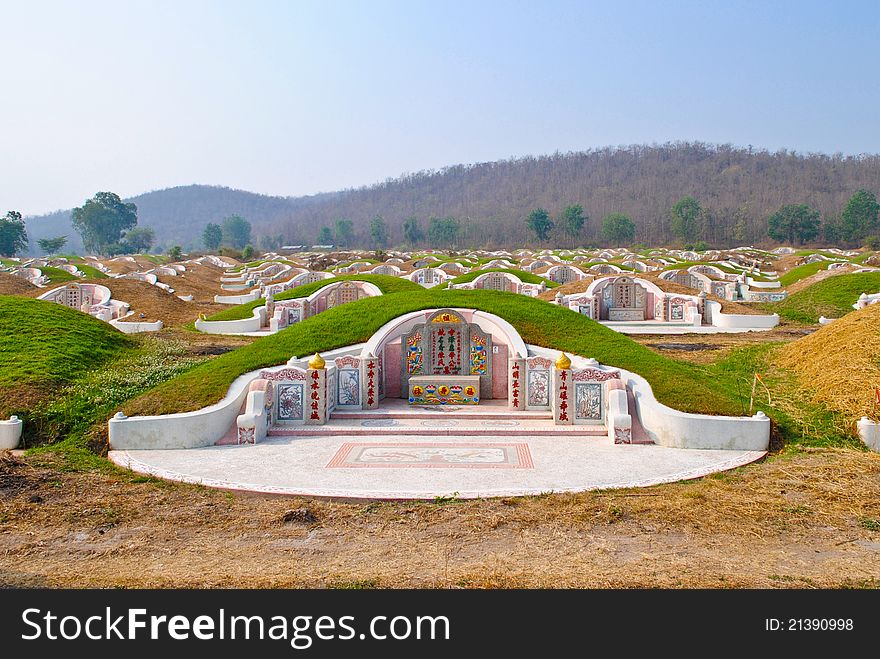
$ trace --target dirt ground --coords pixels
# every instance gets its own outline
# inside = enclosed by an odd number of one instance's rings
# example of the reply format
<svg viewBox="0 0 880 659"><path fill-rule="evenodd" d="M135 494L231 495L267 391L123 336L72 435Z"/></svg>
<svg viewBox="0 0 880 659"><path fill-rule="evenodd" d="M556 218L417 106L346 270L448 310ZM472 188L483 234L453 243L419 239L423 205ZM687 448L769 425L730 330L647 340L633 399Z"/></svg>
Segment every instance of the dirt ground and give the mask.
<svg viewBox="0 0 880 659"><path fill-rule="evenodd" d="M729 352L737 348L773 342L787 343L803 337L813 332L815 328L783 323L771 330L758 332L705 334L665 335L630 335L631 339L648 347L655 351L668 357L699 364L709 364L724 358Z"/></svg>
<svg viewBox="0 0 880 659"><path fill-rule="evenodd" d="M103 279L92 281L105 286L111 290L113 299L127 302L134 314L124 320L149 322L160 320L167 326L180 326L195 321L200 313L211 315L228 307L224 305L196 301L186 302L177 297L177 290L173 281L171 285L175 288L175 293L170 294L159 288L142 281L131 279Z"/></svg>
<svg viewBox="0 0 880 659"><path fill-rule="evenodd" d="M0 273L0 294L5 295L22 295L35 296L47 290L41 289L33 285L23 278L4 273Z"/></svg>
<svg viewBox="0 0 880 659"><path fill-rule="evenodd" d="M183 587L789 587L880 587L880 455L852 450L818 449L775 458L732 472L694 481L643 489L509 499L423 503L336 502L246 495L160 482L122 472L67 473L47 459L0 457L0 586Z"/></svg>

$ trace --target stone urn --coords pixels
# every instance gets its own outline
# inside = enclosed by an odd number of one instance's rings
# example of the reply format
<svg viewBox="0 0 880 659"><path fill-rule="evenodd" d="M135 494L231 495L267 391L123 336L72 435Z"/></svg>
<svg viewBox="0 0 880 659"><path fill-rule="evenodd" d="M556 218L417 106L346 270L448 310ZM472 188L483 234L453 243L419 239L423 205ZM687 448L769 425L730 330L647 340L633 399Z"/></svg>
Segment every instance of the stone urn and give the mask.
<svg viewBox="0 0 880 659"><path fill-rule="evenodd" d="M0 450L13 449L17 447L21 438L23 422L17 416L12 416L7 420L0 420Z"/></svg>

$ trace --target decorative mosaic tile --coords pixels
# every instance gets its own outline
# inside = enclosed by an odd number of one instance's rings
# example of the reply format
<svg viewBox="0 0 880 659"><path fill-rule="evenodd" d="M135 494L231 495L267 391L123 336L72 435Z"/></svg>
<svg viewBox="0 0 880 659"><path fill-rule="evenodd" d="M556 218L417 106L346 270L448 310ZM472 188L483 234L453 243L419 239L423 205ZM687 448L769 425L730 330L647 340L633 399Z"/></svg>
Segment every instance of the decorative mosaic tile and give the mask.
<svg viewBox="0 0 880 659"><path fill-rule="evenodd" d="M327 468L485 468L530 469L534 467L527 443L498 444L456 443L352 443L343 444L328 464Z"/></svg>

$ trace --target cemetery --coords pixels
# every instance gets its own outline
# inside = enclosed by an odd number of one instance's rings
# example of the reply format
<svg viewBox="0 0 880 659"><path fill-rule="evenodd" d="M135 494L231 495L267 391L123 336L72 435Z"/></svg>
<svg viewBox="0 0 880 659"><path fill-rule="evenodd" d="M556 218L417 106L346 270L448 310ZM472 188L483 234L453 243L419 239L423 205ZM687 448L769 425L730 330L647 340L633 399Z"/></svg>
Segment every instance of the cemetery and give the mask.
<svg viewBox="0 0 880 659"><path fill-rule="evenodd" d="M660 492L687 511L691 494L720 515L741 516L739 495L717 491L724 479L785 479L787 448L838 451L817 454L812 469L876 469L869 456L878 449L878 418L871 402L877 363L854 358L847 346L859 343L868 355L880 354L876 334L880 270L864 252L769 252L746 248L702 253L668 249L470 251L463 253L325 251L265 255L250 263L209 255L156 262L140 256L73 260L5 261L0 283L8 318L31 317L32 333L10 328L32 368L9 362L1 400L0 445L43 465L62 460L91 475L118 468L109 479L130 478L301 501L317 515L350 515L359 502L460 501L462 516L501 515L505 501L532 501L539 508L545 496L578 497L578 506L601 516L604 493ZM46 326L71 328L45 344ZM854 491L856 505L868 512L866 494ZM860 373L847 388L836 384L853 372ZM286 505L268 498L259 510ZM194 496L180 489L181 502ZM371 526L374 538L388 537Z"/></svg>

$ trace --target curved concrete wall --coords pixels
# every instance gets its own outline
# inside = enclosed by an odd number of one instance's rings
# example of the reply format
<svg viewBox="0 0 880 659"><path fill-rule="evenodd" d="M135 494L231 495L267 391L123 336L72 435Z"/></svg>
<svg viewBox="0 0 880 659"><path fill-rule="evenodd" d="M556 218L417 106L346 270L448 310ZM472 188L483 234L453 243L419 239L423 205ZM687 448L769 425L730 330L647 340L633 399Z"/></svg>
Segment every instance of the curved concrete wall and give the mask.
<svg viewBox="0 0 880 659"><path fill-rule="evenodd" d="M259 331L265 323L266 306L264 305L252 309L252 317L243 319L222 321L196 320L195 325L196 329L202 332L210 334L241 334Z"/></svg>
<svg viewBox="0 0 880 659"><path fill-rule="evenodd" d="M693 449L768 450L770 434L770 420L760 412L754 417L739 417L692 414L673 409L657 401L650 385L643 377L623 369L604 364L598 365L581 356L569 355L574 368L598 368L619 371L621 379L634 396L636 409L629 412L637 414L643 427L654 442L662 446ZM529 355L537 355L555 360L560 351L529 345Z"/></svg>
<svg viewBox="0 0 880 659"><path fill-rule="evenodd" d="M225 304L234 305L252 302L260 299L260 290L257 288L245 294L235 295L214 295L214 302L220 304Z"/></svg>
<svg viewBox="0 0 880 659"><path fill-rule="evenodd" d="M750 277L746 277L746 282L749 286L754 288L771 289L776 289L781 288L781 282L777 281L761 281L755 280Z"/></svg>
<svg viewBox="0 0 880 659"><path fill-rule="evenodd" d="M261 372L275 367L266 367L242 375L235 379L223 399L216 404L191 412L165 415L126 417L115 416L109 420L109 443L112 450L199 448L212 445L222 438L236 421L246 401L250 383L258 378ZM322 353L328 363L337 357L360 354L363 343ZM300 359L292 357L287 364L306 369L309 356Z"/></svg>
<svg viewBox="0 0 880 659"><path fill-rule="evenodd" d="M213 445L224 435L236 419L246 398L250 382L258 377L260 372L256 371L241 376L234 380L226 396L218 403L193 412L156 416L128 417L112 417L109 422L109 442L112 449L152 449L195 448Z"/></svg>
<svg viewBox="0 0 880 659"><path fill-rule="evenodd" d="M156 332L162 329L164 325L161 320L153 322L130 322L122 320L111 320L109 323L124 333L129 334L148 332Z"/></svg>
<svg viewBox="0 0 880 659"><path fill-rule="evenodd" d="M710 317L713 326L724 328L740 328L763 329L771 329L779 324L779 314L765 315L739 314L726 314L721 311L721 304L713 300L707 300L706 305L710 307Z"/></svg>

